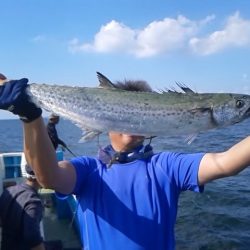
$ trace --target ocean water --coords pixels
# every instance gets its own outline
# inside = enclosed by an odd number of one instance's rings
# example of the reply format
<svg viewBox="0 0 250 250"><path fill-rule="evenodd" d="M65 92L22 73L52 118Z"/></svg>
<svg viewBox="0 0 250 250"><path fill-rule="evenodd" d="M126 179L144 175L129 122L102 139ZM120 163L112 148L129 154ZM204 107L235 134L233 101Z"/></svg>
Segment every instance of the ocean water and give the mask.
<svg viewBox="0 0 250 250"><path fill-rule="evenodd" d="M199 194L187 191L182 193L180 197L178 215L177 221L175 229L176 233L176 250L250 250L250 169L249 167L236 176L213 181L205 186L205 190L203 194ZM154 138L152 142L155 152L160 151L197 152L217 152L225 150L248 135L250 126L250 120L226 128L215 130L200 134L196 138L190 145L186 143L184 137L161 138L161 137ZM70 149L77 155L90 155L95 156L98 149L98 145L104 146L108 143L108 139L107 135L102 135L99 139L99 143L96 139L91 142L85 143L78 143L82 133L80 129L70 122L62 119L57 127L58 133L61 139L65 141ZM0 152L7 152L22 151L22 147L23 139L21 122L18 120L0 120ZM71 154L66 151L65 154L66 158L70 158Z"/></svg>

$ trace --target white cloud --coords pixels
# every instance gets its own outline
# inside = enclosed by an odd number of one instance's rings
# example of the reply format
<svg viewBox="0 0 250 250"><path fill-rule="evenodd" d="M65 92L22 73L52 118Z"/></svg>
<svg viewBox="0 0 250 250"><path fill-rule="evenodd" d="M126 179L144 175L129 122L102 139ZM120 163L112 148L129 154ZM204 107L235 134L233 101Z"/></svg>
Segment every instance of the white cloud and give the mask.
<svg viewBox="0 0 250 250"><path fill-rule="evenodd" d="M79 39L75 38L70 41L69 46L69 50L76 53L82 51L98 52L107 53L115 52L132 54L138 57L148 57L156 55L185 47L189 39L199 31L199 27L210 21L214 17L210 16L199 22L192 21L183 16L179 15L176 19L166 18L160 21L154 21L141 30L133 29L123 24L113 20L107 24L101 27L100 31L95 35L93 43L80 43Z"/></svg>
<svg viewBox="0 0 250 250"><path fill-rule="evenodd" d="M191 36L196 33L198 28L198 24L189 20L182 16L178 16L178 18L176 19L165 18L164 20L160 21L156 21L149 24L149 25L139 32L136 38L136 46L134 49L134 54L140 57L147 57L152 56L163 53L182 48L187 40Z"/></svg>
<svg viewBox="0 0 250 250"><path fill-rule="evenodd" d="M235 14L229 17L224 28L224 29L212 33L203 38L199 38L198 36L206 25L214 19L214 15L208 16L199 21L193 21L181 15L176 18L166 18L162 20L152 22L142 29L133 29L125 25L114 20L101 27L94 37L93 42L89 43L81 43L79 39L77 38L72 39L69 44L69 49L72 53L85 52L108 53L124 53L131 54L137 57L145 58L180 50L190 50L199 55L209 55L230 47L250 46L250 21L242 19L237 11Z"/></svg>
<svg viewBox="0 0 250 250"><path fill-rule="evenodd" d="M46 40L46 37L43 35L38 35L33 38L32 39L33 42L42 42Z"/></svg>
<svg viewBox="0 0 250 250"><path fill-rule="evenodd" d="M79 40L75 38L72 41L71 39L69 48L71 52L88 51L99 52L103 53L116 52L129 51L129 49L134 47L136 31L135 31L124 25L113 20L104 26L102 26L100 30L95 36L93 44L87 43L81 44Z"/></svg>
<svg viewBox="0 0 250 250"><path fill-rule="evenodd" d="M236 12L235 14L229 17L227 21L224 30L216 31L204 38L192 38L190 41L190 46L193 51L198 54L203 55L208 55L216 53L228 48L233 47L237 47L250 46L250 20L245 20L241 18L239 12Z"/></svg>

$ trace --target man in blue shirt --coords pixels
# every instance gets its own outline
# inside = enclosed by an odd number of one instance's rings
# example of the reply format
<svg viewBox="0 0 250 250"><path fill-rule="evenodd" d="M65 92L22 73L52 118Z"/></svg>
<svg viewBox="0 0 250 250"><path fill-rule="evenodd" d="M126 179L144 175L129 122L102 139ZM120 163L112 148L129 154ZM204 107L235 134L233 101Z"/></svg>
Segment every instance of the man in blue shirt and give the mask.
<svg viewBox="0 0 250 250"><path fill-rule="evenodd" d="M39 181L44 187L51 188L64 195L75 193L80 204L77 215L81 223L80 227L85 249L103 250L122 249L138 250L143 249L166 249L171 250L175 249L174 226L176 219L178 199L180 192L187 190L199 192L203 191L203 185L210 181L220 178L233 175L245 169L250 163L250 137L248 137L224 152L218 153L210 153L186 154L167 152L154 154L150 145L143 146L144 136L123 134L111 131L109 135L111 144L101 151L98 158L88 157L78 157L68 161L57 162L53 146L47 134L46 127L41 116L42 110L29 101L24 91L27 86L27 79L7 82L0 90L0 108L7 109L12 103L12 112L20 116L24 126L25 148L26 159L33 167ZM6 92L10 101L6 102ZM17 98L16 91L21 98Z"/></svg>

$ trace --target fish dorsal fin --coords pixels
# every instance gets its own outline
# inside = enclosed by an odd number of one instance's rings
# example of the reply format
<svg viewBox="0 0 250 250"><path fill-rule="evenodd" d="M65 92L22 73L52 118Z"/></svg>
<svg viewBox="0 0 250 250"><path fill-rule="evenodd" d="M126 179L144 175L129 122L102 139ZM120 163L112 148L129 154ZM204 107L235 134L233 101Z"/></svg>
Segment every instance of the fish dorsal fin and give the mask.
<svg viewBox="0 0 250 250"><path fill-rule="evenodd" d="M114 84L105 76L99 72L97 72L97 77L99 81L99 87L104 88L116 88Z"/></svg>
<svg viewBox="0 0 250 250"><path fill-rule="evenodd" d="M176 82L176 85L180 88L186 93L193 94L191 93L196 93L191 89L187 86L187 85L179 83L180 82Z"/></svg>

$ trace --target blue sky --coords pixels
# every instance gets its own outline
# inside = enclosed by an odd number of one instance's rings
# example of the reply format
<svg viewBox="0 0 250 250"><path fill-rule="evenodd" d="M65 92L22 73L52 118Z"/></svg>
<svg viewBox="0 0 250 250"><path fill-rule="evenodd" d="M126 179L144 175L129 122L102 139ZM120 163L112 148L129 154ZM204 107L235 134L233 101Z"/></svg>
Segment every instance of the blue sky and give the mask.
<svg viewBox="0 0 250 250"><path fill-rule="evenodd" d="M0 25L0 71L11 79L26 77L30 79L30 82L90 86L97 86L96 71L100 71L113 81L127 79L142 79L148 81L153 88L158 89L174 86L176 82L184 83L199 92L227 92L250 93L250 0L178 0L174 1L146 0L18 0L1 0L0 5L1 14ZM0 119L15 118L6 112L0 110Z"/></svg>

